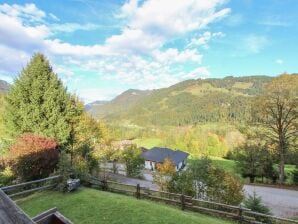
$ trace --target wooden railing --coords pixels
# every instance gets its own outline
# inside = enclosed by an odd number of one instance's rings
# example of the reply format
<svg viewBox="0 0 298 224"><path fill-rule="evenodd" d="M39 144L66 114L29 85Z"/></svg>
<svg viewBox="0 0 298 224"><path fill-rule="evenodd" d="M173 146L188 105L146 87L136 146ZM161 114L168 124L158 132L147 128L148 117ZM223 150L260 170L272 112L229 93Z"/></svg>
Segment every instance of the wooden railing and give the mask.
<svg viewBox="0 0 298 224"><path fill-rule="evenodd" d="M52 176L47 178L31 181L22 183L8 186L2 187L1 190L5 192L8 196L12 198L13 197L31 193L34 192L49 189L54 188L58 183L60 176Z"/></svg>
<svg viewBox="0 0 298 224"><path fill-rule="evenodd" d="M241 206L236 206L210 201L195 199L189 196L167 192L153 190L136 185L132 185L106 180L101 180L97 178L93 177L89 177L87 181L91 187L107 191L119 193L123 193L128 195L133 196L139 199L147 199L159 201L171 204L178 206L183 210L190 210L196 212L201 212L226 218L236 220L240 223L260 224L263 223L288 224L298 224L298 220L293 220L264 214L255 212Z"/></svg>

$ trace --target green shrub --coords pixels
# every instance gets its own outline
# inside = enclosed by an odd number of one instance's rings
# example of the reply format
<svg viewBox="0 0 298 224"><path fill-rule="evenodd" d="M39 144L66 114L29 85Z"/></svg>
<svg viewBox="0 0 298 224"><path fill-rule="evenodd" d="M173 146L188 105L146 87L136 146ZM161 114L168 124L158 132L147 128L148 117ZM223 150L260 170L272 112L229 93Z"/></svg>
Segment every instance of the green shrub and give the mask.
<svg viewBox="0 0 298 224"><path fill-rule="evenodd" d="M180 194L184 194L190 196L195 196L195 190L193 184L193 175L191 171L187 170L186 171L176 172L173 176L168 185L168 190L171 192Z"/></svg>
<svg viewBox="0 0 298 224"><path fill-rule="evenodd" d="M197 197L200 198L207 199L223 203L238 205L242 201L244 196L243 193L243 187L241 183L238 179L222 169L212 165L212 161L208 157L198 160L193 160L189 165L189 170L192 172L196 188L196 192L198 193Z"/></svg>
<svg viewBox="0 0 298 224"><path fill-rule="evenodd" d="M141 177L142 170L144 166L144 160L141 155L142 153L142 151L134 145L128 147L123 150L121 158L124 163L125 163L126 169L126 175L132 177Z"/></svg>
<svg viewBox="0 0 298 224"><path fill-rule="evenodd" d="M10 185L12 181L13 181L15 177L13 172L10 166L8 166L1 172L0 173L0 186L3 186Z"/></svg>

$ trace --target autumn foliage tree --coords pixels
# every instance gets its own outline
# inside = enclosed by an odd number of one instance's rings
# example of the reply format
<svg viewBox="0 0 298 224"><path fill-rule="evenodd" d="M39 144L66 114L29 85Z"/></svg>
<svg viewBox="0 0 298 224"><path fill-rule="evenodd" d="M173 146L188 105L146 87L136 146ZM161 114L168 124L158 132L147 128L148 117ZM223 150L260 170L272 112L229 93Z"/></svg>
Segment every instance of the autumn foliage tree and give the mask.
<svg viewBox="0 0 298 224"><path fill-rule="evenodd" d="M167 158L166 158L163 163L157 164L157 169L153 176L154 180L154 181L160 188L163 191L167 190L172 177L176 171L176 168L174 163L171 159Z"/></svg>
<svg viewBox="0 0 298 224"><path fill-rule="evenodd" d="M276 145L276 153L279 159L279 179L280 183L284 183L285 177L285 160L291 146L292 145L296 148L298 132L298 75L290 75L284 74L274 79L266 86L263 94L256 101L255 109L256 111L256 120L261 124L265 131L265 135L272 143Z"/></svg>
<svg viewBox="0 0 298 224"><path fill-rule="evenodd" d="M20 136L16 141L11 147L9 153L10 162L15 173L20 179L24 181L37 179L46 177L50 175L54 170L58 162L59 158L58 144L56 140L49 138L39 136L31 133L27 133Z"/></svg>

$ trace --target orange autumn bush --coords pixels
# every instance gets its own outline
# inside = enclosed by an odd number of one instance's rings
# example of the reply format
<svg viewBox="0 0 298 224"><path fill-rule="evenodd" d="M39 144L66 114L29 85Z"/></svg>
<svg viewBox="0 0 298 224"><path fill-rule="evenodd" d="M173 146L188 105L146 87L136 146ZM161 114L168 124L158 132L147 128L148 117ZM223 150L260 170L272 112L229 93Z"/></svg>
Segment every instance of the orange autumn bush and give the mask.
<svg viewBox="0 0 298 224"><path fill-rule="evenodd" d="M59 158L58 142L55 139L39 136L35 134L27 133L20 136L16 141L10 148L9 157L12 168L17 177L24 181L37 179L47 177L53 172L57 165Z"/></svg>

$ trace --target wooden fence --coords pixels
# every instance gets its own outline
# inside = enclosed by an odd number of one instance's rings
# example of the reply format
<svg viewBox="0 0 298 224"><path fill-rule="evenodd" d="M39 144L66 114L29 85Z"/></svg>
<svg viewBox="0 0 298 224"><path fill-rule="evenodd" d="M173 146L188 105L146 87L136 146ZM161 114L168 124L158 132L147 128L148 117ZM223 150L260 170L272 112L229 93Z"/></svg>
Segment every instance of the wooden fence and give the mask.
<svg viewBox="0 0 298 224"><path fill-rule="evenodd" d="M55 187L57 185L60 178L60 176L53 176L47 178L31 181L18 184L9 186L2 187L1 190L5 192L10 198L27 194L42 190L51 189Z"/></svg>
<svg viewBox="0 0 298 224"><path fill-rule="evenodd" d="M224 217L228 219L237 220L241 223L258 224L264 223L275 224L298 224L298 220L294 220L257 213L243 207L224 204L210 201L195 199L186 195L154 190L142 187L139 185L130 185L113 181L103 180L90 176L86 181L89 186L98 189L117 193L121 193L135 197L138 199L146 199L159 201L178 206L183 210L188 210L196 212L201 212L217 216ZM53 176L46 178L4 187L0 188L10 197L20 196L39 191L54 188L59 182L61 176Z"/></svg>
<svg viewBox="0 0 298 224"><path fill-rule="evenodd" d="M133 196L139 199L148 199L168 203L173 205L178 206L183 210L188 210L196 212L201 212L226 218L236 220L240 223L259 224L263 223L276 224L290 224L294 223L298 224L298 220L293 220L264 214L255 212L241 206L236 206L219 203L210 201L195 199L189 196L167 192L157 191L142 187L138 184L139 185L130 185L122 183L106 180L101 180L97 178L93 177L89 177L87 181L91 187L107 191L119 193L123 193L128 195Z"/></svg>

